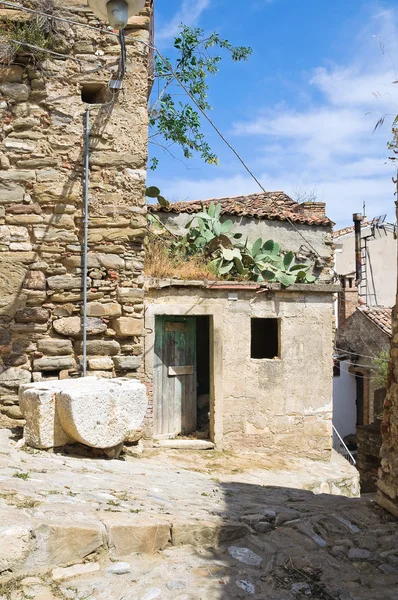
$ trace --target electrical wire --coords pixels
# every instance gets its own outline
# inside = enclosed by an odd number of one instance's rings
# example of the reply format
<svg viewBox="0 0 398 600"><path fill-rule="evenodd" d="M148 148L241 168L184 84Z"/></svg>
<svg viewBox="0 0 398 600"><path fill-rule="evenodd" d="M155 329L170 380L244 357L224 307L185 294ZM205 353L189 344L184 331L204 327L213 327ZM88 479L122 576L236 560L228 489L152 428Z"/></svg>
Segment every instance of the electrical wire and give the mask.
<svg viewBox="0 0 398 600"><path fill-rule="evenodd" d="M341 348L335 347L334 350L341 352L345 354L348 354L361 357L364 358L368 358L372 359L379 358L376 356L365 355L355 352L348 351ZM381 360L384 362L390 362L386 359L379 359L377 360Z"/></svg>
<svg viewBox="0 0 398 600"><path fill-rule="evenodd" d="M28 47L38 51L50 54L61 58L65 60L71 60L78 63L82 64L86 63L94 64L90 60L78 59L74 57L59 53L25 42L11 38L5 38L8 40L19 45ZM97 67L102 67L107 65L101 65L97 63Z"/></svg>
<svg viewBox="0 0 398 600"><path fill-rule="evenodd" d="M250 176L256 183L264 193L268 193L259 180L248 166L244 160L221 132L209 116L205 112L186 86L176 72L170 65L156 46L153 46L141 40L133 40L145 45L156 52L163 63L167 65L171 73L180 86L185 92L211 126L236 157ZM54 16L48 13L25 7L21 5L9 2L0 2L3 5L28 12L38 14L50 18L70 23L75 25L92 29L101 32L117 36L118 34L109 30L80 23L73 20ZM320 254L307 239L302 232L298 229L290 218L284 215L287 221L303 240L315 255L323 262L324 260ZM271 198L270 203L280 211L280 207ZM334 269L334 276L338 277L337 273Z"/></svg>
<svg viewBox="0 0 398 600"><path fill-rule="evenodd" d="M229 148L237 158L244 168L264 193L268 193L266 190L258 179L254 174L240 155L221 132L212 120L202 108L175 71L166 60L158 49L155 46L154 48L162 62L168 66L170 72L191 100L223 141ZM314 253L319 258L323 261L323 258L320 254L306 238L302 233L294 224L292 220L284 215L286 219L297 233L301 236L305 243ZM271 203L279 209L279 207L272 199ZM337 276L336 272L333 273Z"/></svg>
<svg viewBox="0 0 398 600"><path fill-rule="evenodd" d="M117 33L111 29L106 29L79 22L71 19L56 16L52 14L43 12L35 9L31 9L19 4L14 3L6 1L0 1L0 5L9 6L16 9L31 13L36 14L50 18L56 20L68 23L98 31L106 34L118 37L118 33Z"/></svg>

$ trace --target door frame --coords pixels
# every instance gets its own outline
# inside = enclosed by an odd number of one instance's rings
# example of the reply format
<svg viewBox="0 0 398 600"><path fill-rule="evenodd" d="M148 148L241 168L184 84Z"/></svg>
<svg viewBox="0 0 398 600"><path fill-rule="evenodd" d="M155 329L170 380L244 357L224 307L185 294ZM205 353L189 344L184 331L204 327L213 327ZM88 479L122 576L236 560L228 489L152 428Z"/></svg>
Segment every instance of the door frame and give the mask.
<svg viewBox="0 0 398 600"><path fill-rule="evenodd" d="M145 306L145 325L146 335L144 339L144 361L145 379L153 393L150 401L154 407L153 399L154 364L155 350L155 322L156 316L184 317L209 316L210 340L209 356L210 362L210 439L215 445L217 449L221 449L223 434L223 411L222 407L223 401L223 345L222 341L223 321L222 311L212 306L206 306L205 302L199 304L192 297L192 304L178 304L174 302L171 304L155 303L162 298L156 299L148 297Z"/></svg>

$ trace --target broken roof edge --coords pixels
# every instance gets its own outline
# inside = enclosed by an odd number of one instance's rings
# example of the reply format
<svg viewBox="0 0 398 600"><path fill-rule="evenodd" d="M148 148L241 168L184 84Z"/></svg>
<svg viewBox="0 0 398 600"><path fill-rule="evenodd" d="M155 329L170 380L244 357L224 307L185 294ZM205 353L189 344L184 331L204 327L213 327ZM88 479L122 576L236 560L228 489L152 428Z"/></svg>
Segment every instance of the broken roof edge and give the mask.
<svg viewBox="0 0 398 600"><path fill-rule="evenodd" d="M182 287L185 288L198 288L210 290L253 291L257 293L261 291L271 291L318 293L336 293L341 291L341 285L337 283L326 282L322 283L300 284L293 284L287 288L278 283L254 282L195 280L182 280L170 278L147 278L145 285L147 290Z"/></svg>
<svg viewBox="0 0 398 600"><path fill-rule="evenodd" d="M369 321L378 329L390 338L392 337L392 315L393 309L392 307L376 306L358 306L356 310L360 314L361 314Z"/></svg>
<svg viewBox="0 0 398 600"><path fill-rule="evenodd" d="M148 204L147 208L149 213L181 214L194 214L201 211L203 206L208 206L211 202L222 205L221 214L266 220L291 221L298 224L313 226L331 227L335 224L325 215L325 202L308 202L298 203L282 191L269 191L254 194L199 200L172 202L166 207L155 204Z"/></svg>

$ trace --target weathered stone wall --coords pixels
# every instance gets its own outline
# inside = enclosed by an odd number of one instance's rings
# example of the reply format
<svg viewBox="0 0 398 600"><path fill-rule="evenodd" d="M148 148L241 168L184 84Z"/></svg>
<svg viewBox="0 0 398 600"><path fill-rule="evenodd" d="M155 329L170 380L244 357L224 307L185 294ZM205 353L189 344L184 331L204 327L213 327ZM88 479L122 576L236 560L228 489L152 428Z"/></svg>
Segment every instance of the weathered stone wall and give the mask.
<svg viewBox="0 0 398 600"><path fill-rule="evenodd" d="M338 327L336 337L336 347L342 350L346 350L353 353L358 353L358 358L352 354L352 363L350 370L354 378L355 372L362 373L364 377L364 425L373 423L376 417L374 409L374 395L377 389L380 388L380 383L376 380L371 357L377 357L384 350L388 351L390 343L389 336L373 323L361 312L361 311L357 310Z"/></svg>
<svg viewBox="0 0 398 600"><path fill-rule="evenodd" d="M57 49L65 58L50 56L39 65L22 47L12 65L0 65L0 114L1 120L0 161L0 409L3 417L18 418L17 391L19 384L49 378L77 376L81 370L82 338L82 282L84 117L87 106L82 99L82 88L93 97L102 85L109 104L91 108L89 241L88 276L88 372L107 377L119 375L136 377L141 362L143 322L143 243L146 222L144 197L147 154L148 49L142 42L149 42L149 8L131 20L127 30L127 71L121 91L114 96L107 89L109 80L115 75L119 52L118 37L57 21ZM56 14L104 28L82 1L68 3ZM28 14L12 10L0 10L0 25L4 27L7 20L26 22Z"/></svg>
<svg viewBox="0 0 398 600"><path fill-rule="evenodd" d="M153 380L155 320L156 315L210 315L212 319L211 341L211 436L218 449L246 450L311 457L315 459L329 459L332 443L333 296L336 286L293 286L287 290L273 291L236 287L225 283L222 289L189 286L175 281L171 284L161 283L162 288L149 287L146 303L145 326L148 333L145 339L145 371L148 382ZM268 317L280 319L280 359L254 359L250 357L252 317ZM229 299L229 293L237 293L238 300Z"/></svg>
<svg viewBox="0 0 398 600"><path fill-rule="evenodd" d="M391 512L398 517L398 322L396 308L393 312L393 333L387 384L387 394L384 406L384 417L381 425L382 441L382 445L380 454L381 458L381 465L379 469L379 473L377 500L379 504Z"/></svg>

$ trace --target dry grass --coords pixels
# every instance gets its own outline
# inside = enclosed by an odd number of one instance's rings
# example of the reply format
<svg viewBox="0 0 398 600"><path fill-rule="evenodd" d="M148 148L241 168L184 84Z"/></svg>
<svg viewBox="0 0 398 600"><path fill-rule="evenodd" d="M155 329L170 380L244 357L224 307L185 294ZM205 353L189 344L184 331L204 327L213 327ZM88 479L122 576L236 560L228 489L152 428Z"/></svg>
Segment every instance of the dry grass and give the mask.
<svg viewBox="0 0 398 600"><path fill-rule="evenodd" d="M157 278L177 278L183 280L211 280L215 281L217 279L215 275L208 267L204 257L195 256L189 257L178 255L170 256L166 246L166 242L154 236L150 236L146 249L145 264L144 271L147 276Z"/></svg>

